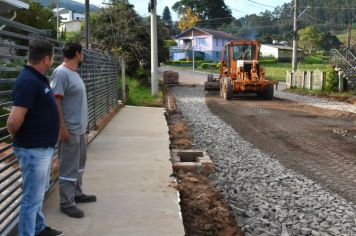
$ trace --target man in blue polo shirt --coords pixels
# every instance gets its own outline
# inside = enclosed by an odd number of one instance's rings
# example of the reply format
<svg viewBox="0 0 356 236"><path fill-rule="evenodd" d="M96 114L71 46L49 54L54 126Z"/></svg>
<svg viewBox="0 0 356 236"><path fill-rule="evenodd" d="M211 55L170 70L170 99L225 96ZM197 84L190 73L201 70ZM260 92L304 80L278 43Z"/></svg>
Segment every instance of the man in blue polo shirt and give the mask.
<svg viewBox="0 0 356 236"><path fill-rule="evenodd" d="M42 208L46 186L49 180L48 172L59 132L59 115L55 100L48 80L45 75L54 62L54 56L53 45L45 40L35 40L30 42L29 49L28 61L24 68L16 80L13 91L13 106L7 122L7 129L13 139L13 145L15 154L19 162L23 175L23 190L19 218L19 236L56 236L63 235L63 233L46 226Z"/></svg>

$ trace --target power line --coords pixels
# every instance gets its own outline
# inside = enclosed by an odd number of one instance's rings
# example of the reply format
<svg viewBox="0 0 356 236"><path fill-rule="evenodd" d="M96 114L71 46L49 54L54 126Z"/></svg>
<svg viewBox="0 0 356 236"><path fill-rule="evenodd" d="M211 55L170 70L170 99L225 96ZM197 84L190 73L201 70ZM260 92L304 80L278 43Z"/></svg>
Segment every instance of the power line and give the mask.
<svg viewBox="0 0 356 236"><path fill-rule="evenodd" d="M230 9L240 13L247 14L248 16L249 13L241 11L242 10L238 10L231 7L229 7Z"/></svg>
<svg viewBox="0 0 356 236"><path fill-rule="evenodd" d="M309 17L322 23L335 25L336 26L345 26L344 24L332 23L321 19L313 16L309 14L305 13L305 15L307 15Z"/></svg>
<svg viewBox="0 0 356 236"><path fill-rule="evenodd" d="M308 6L310 7L302 7L299 9L305 9L310 8L314 9L312 8L319 9L328 9L343 10L356 10L356 8L351 8L353 7L348 8L344 7L340 8L334 7L312 7Z"/></svg>
<svg viewBox="0 0 356 236"><path fill-rule="evenodd" d="M276 6L272 6L264 4L251 0L246 0L248 1L259 5L271 8L274 8L272 9L276 8Z"/></svg>
<svg viewBox="0 0 356 236"><path fill-rule="evenodd" d="M256 27L252 27L244 28L243 26L241 27L226 27L212 28L215 29L242 29L247 30L251 29L249 30L260 29L264 29L276 27L281 26L287 26L287 24L276 24L272 25L264 26Z"/></svg>

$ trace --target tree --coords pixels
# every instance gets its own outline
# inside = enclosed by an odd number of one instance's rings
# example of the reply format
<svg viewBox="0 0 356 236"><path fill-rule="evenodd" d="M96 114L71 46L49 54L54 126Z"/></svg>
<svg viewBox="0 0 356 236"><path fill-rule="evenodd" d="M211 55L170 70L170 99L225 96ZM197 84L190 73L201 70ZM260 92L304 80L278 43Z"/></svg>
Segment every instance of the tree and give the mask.
<svg viewBox="0 0 356 236"><path fill-rule="evenodd" d="M233 18L232 17L231 11L225 3L224 0L181 0L173 4L172 9L177 12L179 16L186 15L187 8L191 8L194 13L201 19L203 20L212 19L216 19L213 21L202 21L199 25L206 27L210 27L212 26L217 27L225 23L230 23Z"/></svg>
<svg viewBox="0 0 356 236"><path fill-rule="evenodd" d="M24 9L18 10L16 11L17 15L16 17L16 21L33 27L39 29L44 29L49 31L50 32L50 36L55 37L56 35L57 30L56 21L53 12L48 8L43 7L40 3L32 1L29 1L29 9Z"/></svg>
<svg viewBox="0 0 356 236"><path fill-rule="evenodd" d="M321 48L322 43L323 39L323 35L316 27L312 26L309 26L299 31L299 33L300 45L307 54L310 55L316 51L317 49Z"/></svg>
<svg viewBox="0 0 356 236"><path fill-rule="evenodd" d="M167 26L170 28L173 28L173 24L172 20L171 13L168 6L166 6L163 11L162 18L163 21L166 25Z"/></svg>
<svg viewBox="0 0 356 236"><path fill-rule="evenodd" d="M127 3L127 1L117 1L113 2L115 3L107 8L104 8L91 19L92 33L92 47L100 49L119 56L124 56L127 67L127 73L132 76L135 75L140 63L146 65L146 69L148 69L150 62L150 37L148 21L146 21L138 15L134 9L134 6Z"/></svg>
<svg viewBox="0 0 356 236"><path fill-rule="evenodd" d="M195 26L196 26L199 21L200 20L198 15L195 14L191 8L187 8L186 12L182 15L178 23L178 28L182 31L184 31Z"/></svg>
<svg viewBox="0 0 356 236"><path fill-rule="evenodd" d="M326 51L340 47L342 44L338 38L334 35L333 35L329 32L325 34L322 41L322 48Z"/></svg>

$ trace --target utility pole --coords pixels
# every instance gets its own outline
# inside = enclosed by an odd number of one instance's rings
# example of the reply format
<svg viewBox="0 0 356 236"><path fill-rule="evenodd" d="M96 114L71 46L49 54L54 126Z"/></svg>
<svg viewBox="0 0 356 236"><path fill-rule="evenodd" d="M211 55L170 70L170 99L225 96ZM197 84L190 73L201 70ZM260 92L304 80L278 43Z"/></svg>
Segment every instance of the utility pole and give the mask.
<svg viewBox="0 0 356 236"><path fill-rule="evenodd" d="M192 42L191 40L192 44L192 59L193 71L195 71L195 57L194 53L195 55L194 50L194 28L192 28Z"/></svg>
<svg viewBox="0 0 356 236"><path fill-rule="evenodd" d="M86 49L89 49L90 33L90 7L89 0L85 0L85 45Z"/></svg>
<svg viewBox="0 0 356 236"><path fill-rule="evenodd" d="M295 81L297 69L297 59L298 41L298 0L294 0L294 14L293 33L293 43L292 62L292 71L293 73L291 85L292 86Z"/></svg>
<svg viewBox="0 0 356 236"><path fill-rule="evenodd" d="M150 0L151 23L151 95L153 96L158 94L158 53L157 34L157 15L156 10L157 0Z"/></svg>

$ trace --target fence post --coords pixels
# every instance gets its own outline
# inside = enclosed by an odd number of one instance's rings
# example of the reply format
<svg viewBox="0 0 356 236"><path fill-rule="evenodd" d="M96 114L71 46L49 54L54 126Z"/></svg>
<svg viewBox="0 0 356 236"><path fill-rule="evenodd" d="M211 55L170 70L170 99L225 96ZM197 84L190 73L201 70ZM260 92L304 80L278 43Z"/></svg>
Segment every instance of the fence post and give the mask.
<svg viewBox="0 0 356 236"><path fill-rule="evenodd" d="M309 90L312 90L313 88L313 75L314 77L313 73L314 75L313 71L310 71L309 78Z"/></svg>
<svg viewBox="0 0 356 236"><path fill-rule="evenodd" d="M121 65L121 70L122 86L122 95L123 103L126 103L127 99L126 92L126 84L125 67L125 61L123 56L122 55L120 59Z"/></svg>
<svg viewBox="0 0 356 236"><path fill-rule="evenodd" d="M286 73L286 84L288 89L292 88L291 87L291 79L293 75L293 73L287 70Z"/></svg>
<svg viewBox="0 0 356 236"><path fill-rule="evenodd" d="M342 73L340 69L338 72L338 77L339 83L338 81L339 92L343 92L344 91L344 87Z"/></svg>
<svg viewBox="0 0 356 236"><path fill-rule="evenodd" d="M321 79L320 77L321 81L321 91L324 91L325 87L326 73L327 72L322 72L321 75Z"/></svg>
<svg viewBox="0 0 356 236"><path fill-rule="evenodd" d="M94 100L94 126L96 126L97 117L96 112L96 62L95 58L96 56L94 52L93 53L93 84Z"/></svg>
<svg viewBox="0 0 356 236"><path fill-rule="evenodd" d="M303 71L302 85L301 87L303 88L301 89L305 89L305 83L307 75L307 71Z"/></svg>
<svg viewBox="0 0 356 236"><path fill-rule="evenodd" d="M107 87L107 112L109 113L111 108L110 103L110 87ZM110 78L107 72L106 71L105 76L106 76L105 81L106 79L105 84L110 84ZM105 63L104 70L107 71L109 70L109 63L107 63L106 65ZM103 56L101 57L104 58L106 57L107 61L109 58L109 56L105 55L107 56Z"/></svg>

